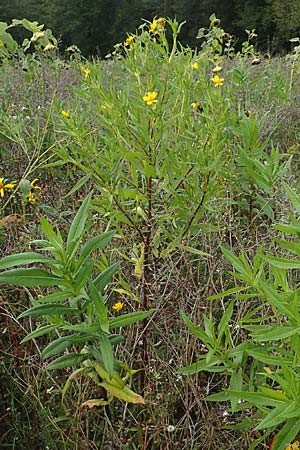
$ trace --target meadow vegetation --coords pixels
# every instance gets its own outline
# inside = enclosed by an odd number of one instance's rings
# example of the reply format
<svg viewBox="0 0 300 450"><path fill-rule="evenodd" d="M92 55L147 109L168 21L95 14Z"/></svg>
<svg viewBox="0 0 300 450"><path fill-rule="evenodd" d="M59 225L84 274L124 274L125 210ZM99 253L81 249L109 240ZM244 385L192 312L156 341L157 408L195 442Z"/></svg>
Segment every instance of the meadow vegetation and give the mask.
<svg viewBox="0 0 300 450"><path fill-rule="evenodd" d="M116 449L225 450L249 449L296 450L300 431L300 315L299 284L300 254L299 143L300 39L293 39L294 52L281 58L262 57L254 47L255 30L247 30L240 52L235 50L232 37L222 29L220 21L213 15L208 29L199 29L199 49L192 49L180 44L181 23L161 17L142 24L135 34L128 34L105 60L85 60L76 46L69 47L64 58L57 56L57 41L49 29L25 20L0 25L1 90L0 131L0 205L1 408L0 412L1 448L23 450ZM22 26L30 33L21 46L10 36L10 28Z"/></svg>

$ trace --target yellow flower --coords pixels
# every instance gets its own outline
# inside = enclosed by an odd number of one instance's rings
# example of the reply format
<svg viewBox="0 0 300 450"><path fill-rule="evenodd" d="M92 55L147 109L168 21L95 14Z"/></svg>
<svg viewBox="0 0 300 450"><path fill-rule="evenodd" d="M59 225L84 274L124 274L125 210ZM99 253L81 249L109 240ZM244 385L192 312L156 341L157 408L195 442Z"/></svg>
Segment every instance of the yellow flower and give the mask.
<svg viewBox="0 0 300 450"><path fill-rule="evenodd" d="M4 197L5 188L6 189L12 189L14 188L14 184L10 183L6 184L3 183L4 178L0 178L0 196L3 197Z"/></svg>
<svg viewBox="0 0 300 450"><path fill-rule="evenodd" d="M215 84L215 87L218 87L223 85L224 79L225 78L221 78L217 75L215 75L212 79L211 77L211 81Z"/></svg>
<svg viewBox="0 0 300 450"><path fill-rule="evenodd" d="M153 33L157 30L158 22L158 21L154 19L150 26L150 32Z"/></svg>
<svg viewBox="0 0 300 450"><path fill-rule="evenodd" d="M124 303L122 302L118 302L114 304L112 308L113 310L118 311L122 310L124 306Z"/></svg>
<svg viewBox="0 0 300 450"><path fill-rule="evenodd" d="M196 62L192 64L192 69L194 70L198 70L199 66L197 62Z"/></svg>
<svg viewBox="0 0 300 450"><path fill-rule="evenodd" d="M41 190L41 188L35 184L38 179L34 179L31 183L31 192L34 188L35 189Z"/></svg>
<svg viewBox="0 0 300 450"><path fill-rule="evenodd" d="M88 67L81 66L80 68L83 76L85 79L89 77L87 76L89 76L91 71L90 70Z"/></svg>
<svg viewBox="0 0 300 450"><path fill-rule="evenodd" d="M29 192L28 197L28 202L32 204L35 204L36 200L36 199L35 195L31 192Z"/></svg>
<svg viewBox="0 0 300 450"><path fill-rule="evenodd" d="M62 116L65 118L70 118L70 111L64 110L62 111L61 112Z"/></svg>
<svg viewBox="0 0 300 450"><path fill-rule="evenodd" d="M299 441L296 441L292 444L288 445L285 450L300 450L300 445Z"/></svg>
<svg viewBox="0 0 300 450"><path fill-rule="evenodd" d="M251 110L247 110L245 113L247 117L251 118L254 114L255 113Z"/></svg>
<svg viewBox="0 0 300 450"><path fill-rule="evenodd" d="M192 102L191 105L194 110L198 112L203 112L203 108L200 102Z"/></svg>
<svg viewBox="0 0 300 450"><path fill-rule="evenodd" d="M135 36L134 35L130 35L130 37L129 35L125 41L124 40L124 45L128 47L130 47L132 44L135 38Z"/></svg>
<svg viewBox="0 0 300 450"><path fill-rule="evenodd" d="M152 92L148 92L147 95L143 96L143 100L148 104L146 105L151 105L158 102L158 100L156 98L158 94L158 93L154 91Z"/></svg>
<svg viewBox="0 0 300 450"><path fill-rule="evenodd" d="M164 27L166 23L166 19L162 17L161 17L157 19L157 24L161 27L163 28Z"/></svg>

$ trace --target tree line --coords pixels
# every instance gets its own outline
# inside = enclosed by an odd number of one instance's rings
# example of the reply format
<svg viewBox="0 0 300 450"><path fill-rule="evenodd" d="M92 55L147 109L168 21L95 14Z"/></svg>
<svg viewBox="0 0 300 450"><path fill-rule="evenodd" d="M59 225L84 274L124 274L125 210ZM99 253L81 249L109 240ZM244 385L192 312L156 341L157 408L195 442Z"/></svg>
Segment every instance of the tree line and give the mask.
<svg viewBox="0 0 300 450"><path fill-rule="evenodd" d="M221 24L225 31L236 36L237 46L246 38L244 29L256 29L258 36L257 45L262 51L266 51L272 54L290 50L289 39L300 35L300 15L299 0L223 0L95 0L38 0L0 0L0 22L9 22L14 18L21 19L25 17L45 24L47 28L51 28L55 36L60 38L62 49L72 44L77 45L85 56L97 55L103 57L113 49L114 44L124 41L127 33L134 33L136 29L141 23L142 19L151 20L154 16L177 18L179 22L186 21L180 36L183 44L195 47L199 42L196 38L199 27L208 26L210 14L214 13L221 19ZM14 33L21 33L18 29Z"/></svg>

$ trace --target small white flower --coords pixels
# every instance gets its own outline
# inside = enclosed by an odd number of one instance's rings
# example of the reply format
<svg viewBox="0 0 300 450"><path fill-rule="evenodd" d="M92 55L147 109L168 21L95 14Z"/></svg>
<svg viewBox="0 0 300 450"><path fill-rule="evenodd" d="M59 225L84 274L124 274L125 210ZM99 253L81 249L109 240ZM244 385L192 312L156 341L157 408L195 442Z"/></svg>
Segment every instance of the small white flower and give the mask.
<svg viewBox="0 0 300 450"><path fill-rule="evenodd" d="M176 431L175 430L175 426L171 425L168 425L167 430L169 433Z"/></svg>
<svg viewBox="0 0 300 450"><path fill-rule="evenodd" d="M226 410L224 410L222 415L224 416L222 417L225 417L229 415L228 411Z"/></svg>
<svg viewBox="0 0 300 450"><path fill-rule="evenodd" d="M52 387L47 389L46 392L46 393L50 395L54 389L54 386L52 386Z"/></svg>

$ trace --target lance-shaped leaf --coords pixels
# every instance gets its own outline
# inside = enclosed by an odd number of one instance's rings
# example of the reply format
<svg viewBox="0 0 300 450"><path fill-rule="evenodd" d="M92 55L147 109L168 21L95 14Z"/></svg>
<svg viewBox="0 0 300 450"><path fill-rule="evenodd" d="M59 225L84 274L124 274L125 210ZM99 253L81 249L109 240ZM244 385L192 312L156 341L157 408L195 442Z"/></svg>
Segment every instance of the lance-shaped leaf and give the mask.
<svg viewBox="0 0 300 450"><path fill-rule="evenodd" d="M31 316L29 317L50 316L58 316L68 314L72 314L79 315L80 313L78 309L76 308L71 308L65 305L58 304L54 304L50 303L52 304L44 304L35 306L25 311L20 315L19 314L19 318L26 317Z"/></svg>
<svg viewBox="0 0 300 450"><path fill-rule="evenodd" d="M131 390L127 387L126 386L122 387L118 387L106 382L99 384L103 387L111 394L115 397L126 402L137 404L144 404L145 400L138 394Z"/></svg>
<svg viewBox="0 0 300 450"><path fill-rule="evenodd" d="M94 281L94 284L97 290L100 292L111 282L112 276L116 273L119 268L120 264L119 262L113 264L106 269L101 273L98 276Z"/></svg>
<svg viewBox="0 0 300 450"><path fill-rule="evenodd" d="M69 354L61 356L50 363L47 367L48 370L52 370L68 368L69 367L74 366L90 358L90 354L74 353L69 353Z"/></svg>
<svg viewBox="0 0 300 450"><path fill-rule="evenodd" d="M71 260L78 248L83 234L87 218L88 218L88 212L92 193L90 193L84 200L81 205L74 218L70 228L67 240L66 251L68 259Z"/></svg>
<svg viewBox="0 0 300 450"><path fill-rule="evenodd" d="M53 263L54 261L48 257L35 252L28 252L26 253L20 253L12 255L5 257L0 260L0 270L6 269L12 267L20 265L24 265L36 263Z"/></svg>
<svg viewBox="0 0 300 450"><path fill-rule="evenodd" d="M0 273L0 283L5 283L13 285L30 287L37 286L67 286L65 280L41 269L33 268L28 268L24 269L14 269Z"/></svg>
<svg viewBox="0 0 300 450"><path fill-rule="evenodd" d="M116 328L123 327L130 325L143 320L151 315L152 315L155 310L153 308L152 310L146 311L135 312L126 314L110 319L109 324L109 329L112 330Z"/></svg>
<svg viewBox="0 0 300 450"><path fill-rule="evenodd" d="M105 233L104 233L100 236L95 236L90 239L83 245L81 250L80 257L81 262L85 261L85 259L89 256L91 252L97 249L102 249L106 247L108 245L115 233L114 231L110 231Z"/></svg>

